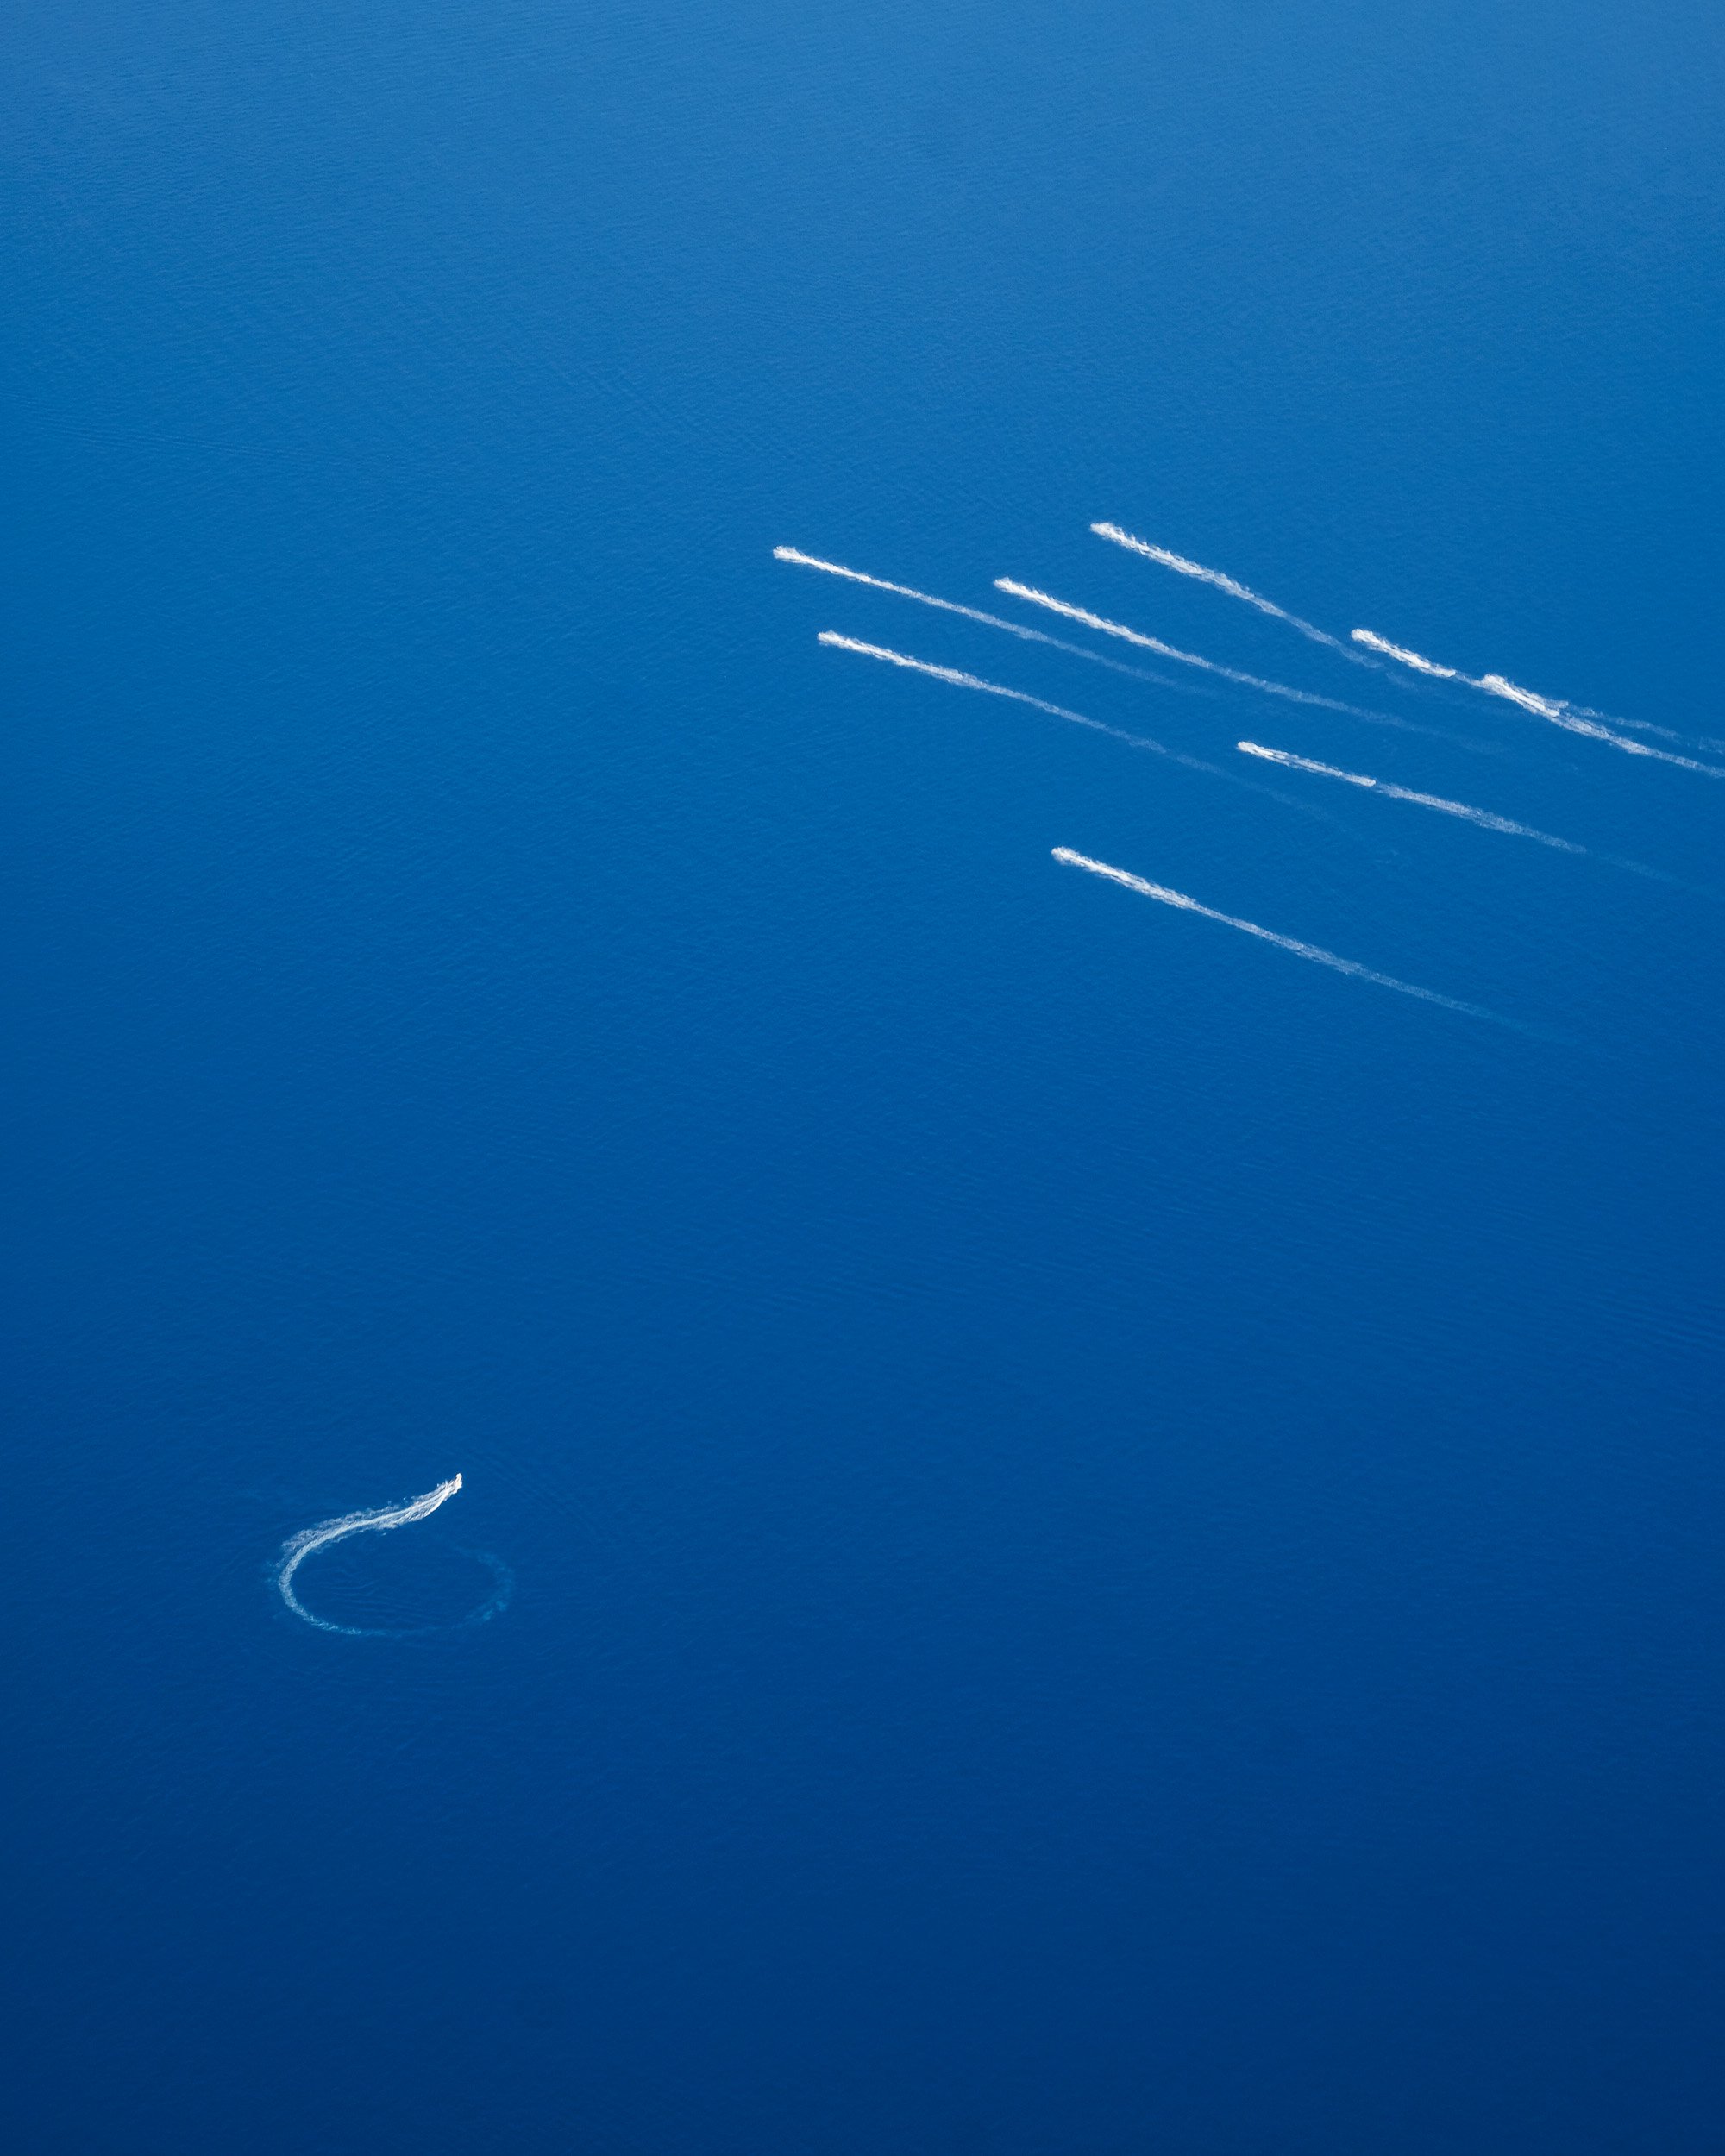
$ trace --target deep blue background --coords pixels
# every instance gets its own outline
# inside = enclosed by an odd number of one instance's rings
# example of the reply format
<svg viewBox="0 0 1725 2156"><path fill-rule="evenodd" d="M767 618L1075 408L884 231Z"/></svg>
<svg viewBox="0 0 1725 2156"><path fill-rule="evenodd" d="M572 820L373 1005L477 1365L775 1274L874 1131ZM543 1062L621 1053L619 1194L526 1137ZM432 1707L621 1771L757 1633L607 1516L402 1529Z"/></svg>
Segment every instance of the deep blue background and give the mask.
<svg viewBox="0 0 1725 2156"><path fill-rule="evenodd" d="M1722 38L1712 7L1513 0L681 5L82 0L12 22L5 249L14 543L9 565L13 1438L0 1529L9 1636L9 2138L30 2156L1333 2156L1712 2151L1721 2109L1725 1466L1717 1432L1722 905L1314 780L1286 781L1317 818L995 703L817 649L829 626L976 670L1223 761L1239 733L1467 799L1717 888L1725 785L1625 758L1490 705L1373 680L1085 533L1107 517L1233 571L1339 631L1356 624L1631 717L1718 734ZM1259 701L1171 697L769 560L781 540L980 605L1008 572L1242 664L1466 732L1493 753ZM341 1640L296 1624L268 1581L284 1535L462 1470L460 1499L373 1557L406 1601L456 1594L464 1540L497 1551L520 1583L499 1622L426 1641ZM1573 1042L1552 1047L1350 981L1051 865L1063 843Z"/></svg>

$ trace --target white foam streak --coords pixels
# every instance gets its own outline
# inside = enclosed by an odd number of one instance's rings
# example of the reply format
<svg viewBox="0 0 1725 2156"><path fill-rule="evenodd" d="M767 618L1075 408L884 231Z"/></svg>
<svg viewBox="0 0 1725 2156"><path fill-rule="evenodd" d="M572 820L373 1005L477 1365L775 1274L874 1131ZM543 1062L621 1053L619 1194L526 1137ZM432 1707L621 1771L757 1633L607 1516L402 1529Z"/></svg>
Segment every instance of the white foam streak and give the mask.
<svg viewBox="0 0 1725 2156"><path fill-rule="evenodd" d="M1439 664L1408 649L1398 646L1369 630L1356 629L1351 633L1353 641L1380 655L1392 659L1414 670L1431 677L1451 680L1458 678L1456 670Z"/></svg>
<svg viewBox="0 0 1725 2156"><path fill-rule="evenodd" d="M1208 761L1183 754L1151 737L1132 733L1015 689L952 668L944 667L828 630L819 632L818 640L824 646L874 658L953 686L1006 699L1160 756L1183 768L1235 784L1245 783L1226 769ZM1285 805L1310 813L1306 805L1270 789L1253 787L1250 790L1267 794ZM1334 820L1320 811L1326 821Z"/></svg>
<svg viewBox="0 0 1725 2156"><path fill-rule="evenodd" d="M1052 849L1053 857L1165 905L1229 927L1333 971L1380 986L1451 1011L1527 1031L1531 1030L1489 1010L1399 980L1329 951L1209 907L1190 897L1064 847Z"/></svg>
<svg viewBox="0 0 1725 2156"><path fill-rule="evenodd" d="M294 1577L304 1560L317 1551L358 1532L388 1531L426 1519L462 1488L462 1476L458 1474L430 1492L399 1505L346 1514L324 1521L289 1539L284 1545L276 1583L285 1602L295 1615L317 1628L348 1636L395 1636L380 1628L346 1626L331 1622L315 1614L299 1601L294 1589ZM501 1604L506 1588L475 1614L475 1617L490 1616ZM502 1583L507 1577L495 1560L489 1560Z"/></svg>
<svg viewBox="0 0 1725 2156"><path fill-rule="evenodd" d="M1242 686L1304 705L1323 709L1407 730L1427 732L1433 730L1394 718L1246 674L1169 645L1156 638L1009 578L995 578L995 588L1095 630Z"/></svg>
<svg viewBox="0 0 1725 2156"><path fill-rule="evenodd" d="M1638 732L1653 735L1665 740L1717 751L1725 750L1725 742L1716 737L1685 735L1675 730L1645 720L1630 718L1600 711L1593 708L1566 701L1562 708L1570 715L1599 720L1612 726L1629 728Z"/></svg>
<svg viewBox="0 0 1725 2156"><path fill-rule="evenodd" d="M1235 744L1239 752L1280 767L1339 780L1393 799L1421 805L1501 834L1519 837L1569 854L1584 856L1588 850L1578 844L1469 805L1403 787L1396 784L1242 740Z"/></svg>
<svg viewBox="0 0 1725 2156"><path fill-rule="evenodd" d="M1091 532L1172 571L1205 583L1295 630L1299 634L1358 663L1363 663L1346 643L1222 573L1207 567L1165 548L1143 540L1110 523L1092 523Z"/></svg>
<svg viewBox="0 0 1725 2156"><path fill-rule="evenodd" d="M1138 747L1171 757L1175 753L1151 737L1135 735L1026 693L953 668L944 667L828 630L822 630L816 640L823 645L874 658L951 685L1004 698ZM1208 770L1215 767L1198 766Z"/></svg>
<svg viewBox="0 0 1725 2156"><path fill-rule="evenodd" d="M1059 599L1048 593L1010 578L1001 577L994 579L995 588L1088 627L1184 664L1243 682L1255 678L1235 674L1214 662L1171 646L1157 639Z"/></svg>
<svg viewBox="0 0 1725 2156"><path fill-rule="evenodd" d="M793 547L779 546L773 549L775 559L810 568L1004 631L1016 638L1073 655L1132 679L1185 692L1186 686L1139 668L1122 665L1095 652L1027 628L1020 624L808 555Z"/></svg>
<svg viewBox="0 0 1725 2156"><path fill-rule="evenodd" d="M1517 686L1501 675L1489 674L1479 678L1477 686L1487 692L1514 703L1536 715L1562 724L1565 722L1565 708L1561 704Z"/></svg>
<svg viewBox="0 0 1725 2156"><path fill-rule="evenodd" d="M1625 753L1716 778L1725 778L1725 768L1655 748L1617 732L1578 706L1522 688L1496 673L1477 677L1439 664L1414 651L1394 644L1370 630L1357 629L1352 632L1352 640L1426 676L1454 681L1515 705L1569 732L1616 747ZM1647 730L1662 733L1668 738L1680 738L1666 730L1649 727Z"/></svg>
<svg viewBox="0 0 1725 2156"><path fill-rule="evenodd" d="M1653 747L1630 738L1580 713L1578 708L1521 688L1496 674L1489 674L1474 680L1464 674L1457 677L1487 693L1509 701L1569 732L1612 745L1626 753L1712 777L1725 778L1725 769Z"/></svg>
<svg viewBox="0 0 1725 2156"><path fill-rule="evenodd" d="M1465 820L1483 829L1527 839L1571 855L1582 856L1717 904L1720 895L1706 887L1693 884L1634 859L1591 849L1466 804L1433 795L1242 740L1235 745L1240 752L1284 768L1326 777Z"/></svg>

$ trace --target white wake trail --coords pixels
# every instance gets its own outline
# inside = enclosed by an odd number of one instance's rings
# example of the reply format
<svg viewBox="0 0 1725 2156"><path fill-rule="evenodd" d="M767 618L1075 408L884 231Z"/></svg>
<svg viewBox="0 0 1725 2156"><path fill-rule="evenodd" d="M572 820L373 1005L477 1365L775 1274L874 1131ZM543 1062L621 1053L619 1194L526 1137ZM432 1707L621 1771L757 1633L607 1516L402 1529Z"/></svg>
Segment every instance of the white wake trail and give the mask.
<svg viewBox="0 0 1725 2156"><path fill-rule="evenodd" d="M795 548L779 546L773 549L774 558L888 593L1006 632L1016 638L1074 655L1128 678L1184 693L1190 693L1189 685L1113 661L1092 650L1025 627L1020 624L808 555Z"/></svg>
<svg viewBox="0 0 1725 2156"><path fill-rule="evenodd" d="M1244 687L1305 705L1327 710L1406 731L1455 738L1408 721L1247 674L1171 646L1156 638L1009 578L994 579L995 588L1096 630Z"/></svg>
<svg viewBox="0 0 1725 2156"><path fill-rule="evenodd" d="M1225 768L1205 760L1183 754L1150 736L1132 733L1022 692L954 668L944 667L828 630L819 632L818 642L825 646L873 658L953 686L1006 699L1160 756L1183 768L1237 785L1245 783ZM1303 813L1313 813L1310 805L1272 789L1247 785L1249 789ZM1334 822L1326 812L1319 812L1325 822Z"/></svg>
<svg viewBox="0 0 1725 2156"><path fill-rule="evenodd" d="M1581 845L1470 805L1406 788L1398 785L1244 740L1235 743L1239 752L1280 767L1339 780L1393 799L1427 807L1501 834L1522 837L1568 854L1585 855L1589 850Z"/></svg>
<svg viewBox="0 0 1725 2156"><path fill-rule="evenodd" d="M1460 679L1456 669L1440 665L1408 649L1398 646L1369 630L1356 628L1352 633L1352 641L1428 677L1448 680Z"/></svg>
<svg viewBox="0 0 1725 2156"><path fill-rule="evenodd" d="M401 1637L405 1634L395 1629L341 1625L317 1616L300 1601L294 1589L295 1576L308 1556L359 1532L390 1531L429 1517L463 1487L459 1473L430 1492L396 1506L356 1512L334 1518L292 1536L284 1544L275 1584L292 1614L317 1628L351 1637ZM498 1580L498 1589L489 1600L461 1623L477 1623L496 1614L508 1598L509 1575L496 1559L482 1556ZM441 1626L424 1628L430 1630L448 1629Z"/></svg>
<svg viewBox="0 0 1725 2156"><path fill-rule="evenodd" d="M1169 569L1208 585L1295 630L1300 635L1341 655L1354 663L1364 663L1347 644L1230 577L1142 539L1110 523L1093 523L1089 528L1093 533Z"/></svg>
<svg viewBox="0 0 1725 2156"><path fill-rule="evenodd" d="M825 646L871 657L954 686L1007 699L1132 745L1185 762L1189 761L1153 738L1133 734L1021 692L959 670L941 666L828 630L819 631L817 641ZM1195 767L1208 770L1219 768L1201 764Z"/></svg>
<svg viewBox="0 0 1725 2156"><path fill-rule="evenodd" d="M1587 858L1717 904L1720 893L1630 858L1591 849L1464 803L1410 789L1386 781L1243 740L1235 744L1239 752L1281 768L1329 778L1462 819L1485 830L1528 839L1559 851Z"/></svg>
<svg viewBox="0 0 1725 2156"><path fill-rule="evenodd" d="M1615 730L1581 707L1522 688L1496 673L1476 677L1432 661L1418 652L1397 645L1368 630L1356 629L1352 633L1352 641L1424 676L1453 681L1509 703L1569 732L1612 745L1626 753L1716 778L1725 778L1725 768L1647 745ZM1675 740L1683 738L1665 729L1648 726L1644 729Z"/></svg>
<svg viewBox="0 0 1725 2156"><path fill-rule="evenodd" d="M1052 849L1052 857L1168 906L1232 928L1310 962L1453 1012L1489 1021L1526 1034L1535 1031L1490 1010L1401 981L1319 947L1279 934L1251 922L1212 909L1190 897L1064 847Z"/></svg>
<svg viewBox="0 0 1725 2156"><path fill-rule="evenodd" d="M1715 752L1725 751L1725 741L1717 737L1686 735L1676 730L1641 719L1628 718L1565 700L1562 707L1567 713L1584 718L1595 719L1614 727L1628 727L1638 732L1655 736L1661 739L1691 747L1698 747Z"/></svg>

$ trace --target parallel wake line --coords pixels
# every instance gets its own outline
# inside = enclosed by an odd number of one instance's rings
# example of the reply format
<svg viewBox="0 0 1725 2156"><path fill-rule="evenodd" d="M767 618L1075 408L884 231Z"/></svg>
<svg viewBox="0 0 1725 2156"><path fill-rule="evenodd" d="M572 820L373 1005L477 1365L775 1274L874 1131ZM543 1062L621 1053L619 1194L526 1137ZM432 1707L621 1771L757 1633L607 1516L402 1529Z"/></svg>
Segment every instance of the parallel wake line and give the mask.
<svg viewBox="0 0 1725 2156"><path fill-rule="evenodd" d="M1431 679L1455 681L1513 704L1569 731L1615 746L1623 751L1715 777L1725 778L1725 769L1647 746L1612 730L1622 725L1675 743L1688 737L1647 721L1614 719L1583 706L1525 690L1497 674L1473 677L1364 630L1355 629L1345 642L1223 573L1139 538L1109 523L1091 524L1092 532L1171 570L1208 584L1295 630L1299 634L1358 663L1366 663L1351 643Z"/></svg>
<svg viewBox="0 0 1725 2156"><path fill-rule="evenodd" d="M1408 789L1396 784L1242 740L1235 744L1239 752L1286 768L1330 778L1376 792L1386 797L1422 805L1499 833L1523 837L1571 855L1586 855L1588 848L1469 805Z"/></svg>
<svg viewBox="0 0 1725 2156"><path fill-rule="evenodd" d="M1725 750L1725 741L1716 737L1685 735L1678 730L1644 720L1629 718L1607 713L1564 699L1564 708L1568 713L1585 718L1599 720L1609 725L1627 727L1641 733L1653 735L1667 741L1690 746L1697 746L1716 752Z"/></svg>
<svg viewBox="0 0 1725 2156"><path fill-rule="evenodd" d="M1434 661L1413 650L1397 645L1368 630L1356 629L1351 633L1353 642L1429 678L1454 681L1514 705L1571 733L1613 745L1627 753L1716 778L1725 778L1725 769L1629 739L1574 705L1522 688L1496 674L1475 677ZM1647 727L1670 739L1683 738L1663 729Z"/></svg>
<svg viewBox="0 0 1725 2156"><path fill-rule="evenodd" d="M1374 711L1246 674L1182 649L1004 576L994 580L995 588L1099 631L1241 686L1284 699L1351 716L1396 729L1454 741L1455 736L1383 713Z"/></svg>
<svg viewBox="0 0 1725 2156"><path fill-rule="evenodd" d="M1428 677L1446 680L1461 679L1458 671L1432 661L1409 649L1398 646L1369 630L1358 629L1352 632L1352 641Z"/></svg>
<svg viewBox="0 0 1725 2156"><path fill-rule="evenodd" d="M871 657L954 686L1006 699L1163 757L1176 764L1264 795L1301 812L1314 813L1310 805L1272 789L1249 785L1220 765L1176 751L1152 737L1134 734L1021 692L953 668L944 667L828 630L822 630L816 640L824 646ZM1317 812L1327 823L1334 821L1326 812Z"/></svg>
<svg viewBox="0 0 1725 2156"><path fill-rule="evenodd" d="M1406 788L1391 783L1242 740L1235 744L1240 752L1284 768L1327 777L1458 818L1487 830L1527 838L1556 850L1583 856L1715 903L1720 903L1720 893L1628 857L1601 852L1463 803Z"/></svg>
<svg viewBox="0 0 1725 2156"><path fill-rule="evenodd" d="M817 641L825 646L875 658L950 684L1008 699L1132 745L1185 762L1193 762L1151 737L1136 735L1019 691L953 668L943 667L829 630L819 631ZM1199 763L1195 768L1211 771L1220 768Z"/></svg>
<svg viewBox="0 0 1725 2156"><path fill-rule="evenodd" d="M1021 641L1035 642L1081 658L1126 677L1182 693L1191 693L1189 685L1115 661L1090 649L1055 638L1009 620L812 556L794 548L781 545L773 549L775 559L811 568L1005 631Z"/></svg>
<svg viewBox="0 0 1725 2156"><path fill-rule="evenodd" d="M1139 538L1109 523L1093 523L1089 528L1093 533L1171 570L1208 584L1295 629L1301 635L1343 655L1356 664L1364 663L1346 643L1284 609L1233 579Z"/></svg>
<svg viewBox="0 0 1725 2156"><path fill-rule="evenodd" d="M1487 1009L1399 980L1318 947L1272 931L1251 922L1216 911L1185 895L1063 846L1052 849L1052 857L1173 907L1234 929L1310 962L1453 1012L1498 1024L1518 1032L1533 1033L1534 1030Z"/></svg>

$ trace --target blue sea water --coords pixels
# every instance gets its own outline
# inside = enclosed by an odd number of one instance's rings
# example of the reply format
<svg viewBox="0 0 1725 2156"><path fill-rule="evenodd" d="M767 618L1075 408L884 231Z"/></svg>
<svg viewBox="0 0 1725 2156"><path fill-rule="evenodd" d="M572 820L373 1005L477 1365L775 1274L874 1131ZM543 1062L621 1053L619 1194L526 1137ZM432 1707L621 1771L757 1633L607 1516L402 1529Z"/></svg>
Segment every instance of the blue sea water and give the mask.
<svg viewBox="0 0 1725 2156"><path fill-rule="evenodd" d="M1370 671L1088 534L1112 518L1342 635L1362 624L1449 663L1694 736L1718 736L1722 30L1711 8L1344 0L757 5L76 0L11 22L8 140L10 1151L7 2141L29 2156L1700 2156L1720 2134L1725 1582L1718 1252L1725 781L1627 755L1470 692ZM770 558L781 542L1135 659L992 592L1007 573L1224 664L1414 722L1417 733L1244 693L1176 693ZM1063 845L1528 1029L1521 1033L1405 998L1053 863ZM286 1537L464 1476L435 1517L308 1558L298 1586L332 1620L426 1634L348 1639L298 1623L273 1583ZM816 645L825 629L984 676L1273 788L1274 799L1041 714ZM1233 753L1241 737L1492 811L1591 849L1578 858ZM493 1621L459 1628L493 1574L515 1584Z"/></svg>

